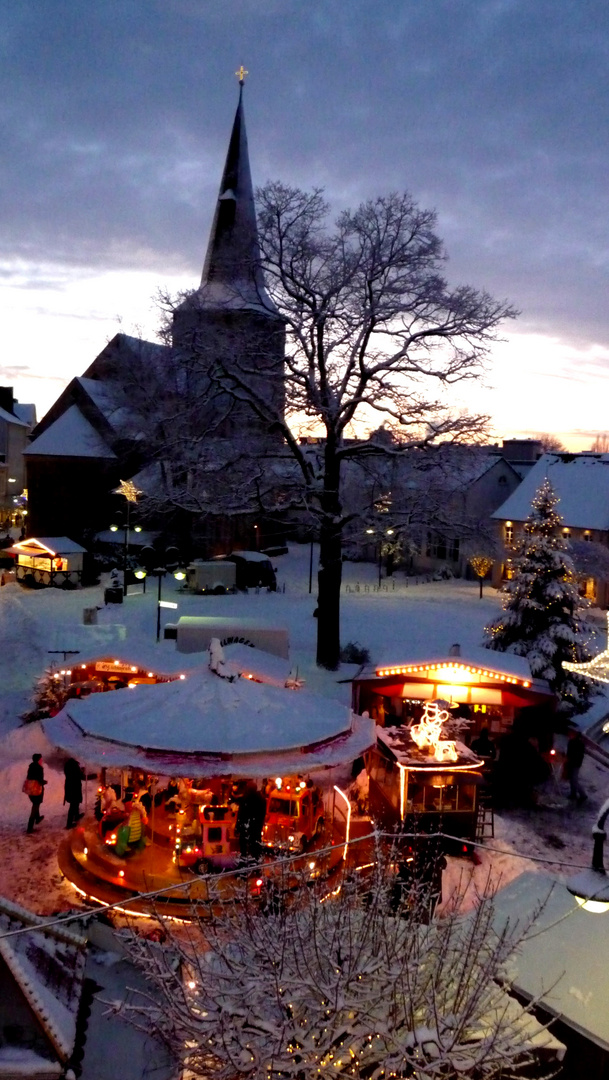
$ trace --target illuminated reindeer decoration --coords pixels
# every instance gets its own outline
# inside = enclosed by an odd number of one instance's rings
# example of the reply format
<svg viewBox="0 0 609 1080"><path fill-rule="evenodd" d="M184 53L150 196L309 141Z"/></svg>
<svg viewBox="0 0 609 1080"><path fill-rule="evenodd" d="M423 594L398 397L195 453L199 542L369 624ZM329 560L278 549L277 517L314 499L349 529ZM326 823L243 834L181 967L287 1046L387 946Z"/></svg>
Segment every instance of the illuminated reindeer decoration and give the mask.
<svg viewBox="0 0 609 1080"><path fill-rule="evenodd" d="M422 719L419 724L413 725L410 729L410 733L414 741L420 750L427 747L436 760L441 762L457 760L458 756L455 741L441 739L442 726L450 717L449 711L440 708L437 702L425 703Z"/></svg>

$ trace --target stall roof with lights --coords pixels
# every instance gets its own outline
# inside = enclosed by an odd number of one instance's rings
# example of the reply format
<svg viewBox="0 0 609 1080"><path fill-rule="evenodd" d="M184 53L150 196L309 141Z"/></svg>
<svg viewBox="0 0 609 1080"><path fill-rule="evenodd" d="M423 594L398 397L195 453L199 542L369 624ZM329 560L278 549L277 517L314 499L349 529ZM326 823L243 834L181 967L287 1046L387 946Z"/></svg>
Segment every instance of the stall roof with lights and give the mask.
<svg viewBox="0 0 609 1080"><path fill-rule="evenodd" d="M425 697L433 696L460 699L453 691L461 690L463 700L476 700L481 687L487 696L511 694L534 701L551 700L553 695L546 680L533 679L527 658L482 648L453 646L449 652L426 653L410 651L401 659L390 658L385 662L365 666L354 679L354 695L360 685L366 684L382 693L401 692L402 696Z"/></svg>
<svg viewBox="0 0 609 1080"><path fill-rule="evenodd" d="M47 556L51 557L56 555L63 556L85 553L87 549L81 545L67 537L31 537L17 542L5 551L12 555L22 555L43 557Z"/></svg>

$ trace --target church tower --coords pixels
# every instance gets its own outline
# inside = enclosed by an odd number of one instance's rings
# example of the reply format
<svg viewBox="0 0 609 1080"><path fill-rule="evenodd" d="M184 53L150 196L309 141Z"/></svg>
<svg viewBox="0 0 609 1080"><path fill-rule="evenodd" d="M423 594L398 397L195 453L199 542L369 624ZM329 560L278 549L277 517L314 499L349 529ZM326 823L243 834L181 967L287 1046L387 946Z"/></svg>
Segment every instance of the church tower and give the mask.
<svg viewBox="0 0 609 1080"><path fill-rule="evenodd" d="M260 251L243 104L243 77L247 73L240 69L239 97L199 287L182 302L173 314L172 347L194 358L201 373L209 372L210 388L209 433L228 438L237 432L264 435L271 425L258 415L247 399L252 397L270 402L269 416L283 416L285 334L283 325L266 290L260 262Z"/></svg>

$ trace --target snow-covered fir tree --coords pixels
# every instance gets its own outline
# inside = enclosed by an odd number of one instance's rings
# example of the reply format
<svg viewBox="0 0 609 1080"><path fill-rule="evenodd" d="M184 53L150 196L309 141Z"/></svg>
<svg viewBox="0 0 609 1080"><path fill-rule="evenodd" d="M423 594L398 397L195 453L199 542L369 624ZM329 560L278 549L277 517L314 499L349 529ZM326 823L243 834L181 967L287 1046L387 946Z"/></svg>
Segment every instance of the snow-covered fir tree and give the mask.
<svg viewBox="0 0 609 1080"><path fill-rule="evenodd" d="M41 676L37 678L34 686L32 699L33 703L32 709L22 715L22 719L26 722L32 722L54 715L62 709L67 699L67 688L64 680L51 664Z"/></svg>
<svg viewBox="0 0 609 1080"><path fill-rule="evenodd" d="M232 1080L388 1080L393 1077L427 1080L470 1078L475 1080L548 1075L547 1062L536 1061L527 1032L535 1022L529 1011L507 995L505 985L510 959L528 927L498 926L491 896L481 896L474 910L465 918L456 903L439 918L430 920L429 893L425 885L412 883L396 890L395 853L377 855L371 879L360 874L294 885L294 866L265 901L253 903L246 880L234 903L210 905L210 916L177 931L167 922L165 945L134 935L129 951L151 987L119 1010L138 1027L161 1035L188 1076Z"/></svg>
<svg viewBox="0 0 609 1080"><path fill-rule="evenodd" d="M502 652L510 652L527 658L534 677L546 679L559 698L561 711L584 712L588 706L590 697L594 692L589 680L562 668L563 661L580 662L590 658L588 644L593 631L586 623L583 603L578 592L575 568L566 542L560 533L562 519L555 509L559 501L547 478L534 496L531 512L524 526L524 535L517 545L513 578L505 583L506 598L502 615L485 629L487 647Z"/></svg>

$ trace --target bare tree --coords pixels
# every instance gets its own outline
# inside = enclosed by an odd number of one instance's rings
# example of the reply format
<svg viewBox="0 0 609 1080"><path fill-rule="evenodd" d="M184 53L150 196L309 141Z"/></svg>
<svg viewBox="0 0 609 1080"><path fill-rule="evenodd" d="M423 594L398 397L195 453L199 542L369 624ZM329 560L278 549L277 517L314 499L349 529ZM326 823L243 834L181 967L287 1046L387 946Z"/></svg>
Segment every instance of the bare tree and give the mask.
<svg viewBox="0 0 609 1080"><path fill-rule="evenodd" d="M137 1025L160 1034L177 1060L194 1077L216 1076L220 1080L258 1080L346 1076L369 1080L393 1076L424 1080L444 1077L485 1079L549 1074L535 1059L529 1040L532 1030L543 1044L543 1031L527 1010L505 993L507 964L527 928L496 924L492 900L485 894L466 918L455 905L438 919L430 919L430 887L405 879L403 862L395 875L395 852L377 860L371 879L345 877L331 885L319 881L300 888L286 901L278 890L257 908L245 891L235 902L222 905L218 917L202 919L188 931L166 925L167 942L164 947L134 936L131 947L132 957L151 982L150 997L133 997L123 1013Z"/></svg>
<svg viewBox="0 0 609 1080"><path fill-rule="evenodd" d="M599 453L605 453L609 452L609 434L605 433L601 433L596 436L591 447L591 451Z"/></svg>
<svg viewBox="0 0 609 1080"><path fill-rule="evenodd" d="M185 355L195 391L189 403L179 394L163 457L166 461L177 437L182 447L189 425L180 419L180 408L199 418L199 436L189 441L186 467L180 462L172 468L173 497L211 507L218 494L226 512L229 485L243 506L264 506L265 495L277 510L298 505L314 522L320 544L317 663L333 670L338 664L340 648L340 599L343 532L350 519L341 502L341 481L344 462L382 453L389 457L442 442L469 441L479 436L486 418L453 409L449 389L479 378L500 322L516 314L509 305L468 286L450 287L440 271L446 258L432 212L419 209L408 194L390 194L341 213L333 228L328 226L328 206L319 190L306 192L275 182L258 191L260 263L243 271L248 292L226 297L222 348L215 333L193 331ZM238 338L234 311L251 306L287 339L285 359L274 346L266 356L257 331L251 346ZM239 418L225 435L220 456L206 437L215 422L209 402L225 403ZM173 305L173 321L196 326L195 307L210 309L204 288ZM319 455L310 455L297 436L304 424L311 424L324 437ZM244 439L243 408L258 419L257 443ZM353 439L354 425L362 431L381 425L383 438ZM263 439L273 432L275 464L267 468ZM245 461L254 459L253 480L247 480ZM233 483L227 463L237 472L238 484ZM257 300L252 306L252 281L256 284ZM284 385L286 396L269 390Z"/></svg>
<svg viewBox="0 0 609 1080"><path fill-rule="evenodd" d="M539 443L540 441L544 453L560 453L565 451L565 447L564 445L558 436L552 433L541 433L537 436Z"/></svg>

